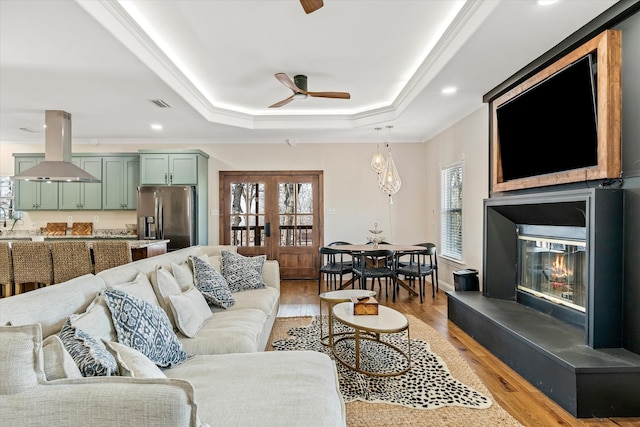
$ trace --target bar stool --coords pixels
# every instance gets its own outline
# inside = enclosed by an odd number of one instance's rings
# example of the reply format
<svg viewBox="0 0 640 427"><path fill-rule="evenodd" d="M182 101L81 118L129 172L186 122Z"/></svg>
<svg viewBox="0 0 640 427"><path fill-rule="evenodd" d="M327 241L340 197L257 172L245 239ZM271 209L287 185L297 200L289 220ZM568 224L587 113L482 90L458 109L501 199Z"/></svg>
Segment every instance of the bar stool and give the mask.
<svg viewBox="0 0 640 427"><path fill-rule="evenodd" d="M130 245L128 241L124 240L106 241L96 241L92 243L92 247L94 263L94 270L96 274L104 270L132 262L132 255Z"/></svg>
<svg viewBox="0 0 640 427"><path fill-rule="evenodd" d="M15 294L22 294L23 285L29 283L35 283L36 286L43 285L48 286L53 283L53 271L51 253L48 242L13 242L11 246L15 289Z"/></svg>
<svg viewBox="0 0 640 427"><path fill-rule="evenodd" d="M53 275L54 283L59 283L87 274L91 274L93 271L90 249L86 241L59 241L50 243L53 266Z"/></svg>
<svg viewBox="0 0 640 427"><path fill-rule="evenodd" d="M11 255L11 250L10 246L8 242L0 242L0 284L2 287L2 296L7 297L12 296L13 292L13 271Z"/></svg>

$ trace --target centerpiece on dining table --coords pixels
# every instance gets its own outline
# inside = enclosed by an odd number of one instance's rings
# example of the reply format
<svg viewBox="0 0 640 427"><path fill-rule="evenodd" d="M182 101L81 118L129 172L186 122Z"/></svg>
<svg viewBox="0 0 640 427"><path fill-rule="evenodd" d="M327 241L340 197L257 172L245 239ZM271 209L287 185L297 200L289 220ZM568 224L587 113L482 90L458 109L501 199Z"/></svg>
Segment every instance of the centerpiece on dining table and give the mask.
<svg viewBox="0 0 640 427"><path fill-rule="evenodd" d="M378 223L374 223L374 228L372 231L371 229L368 231L374 235L372 236L367 237L368 242L373 243L373 247L374 249L378 249L379 247L379 243L383 242L386 238L383 236L379 236L382 232L383 231L378 229Z"/></svg>

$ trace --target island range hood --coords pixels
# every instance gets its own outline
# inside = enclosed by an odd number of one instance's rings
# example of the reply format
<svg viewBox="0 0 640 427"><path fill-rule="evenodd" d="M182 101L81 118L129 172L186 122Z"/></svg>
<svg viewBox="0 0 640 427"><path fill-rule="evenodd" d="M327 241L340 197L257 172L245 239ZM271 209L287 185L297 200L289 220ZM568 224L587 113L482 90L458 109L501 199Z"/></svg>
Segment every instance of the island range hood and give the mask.
<svg viewBox="0 0 640 427"><path fill-rule="evenodd" d="M100 178L95 177L79 167L72 163L71 138L71 114L67 112L59 110L45 110L45 160L32 167L21 172L14 176L13 179L18 180L23 180L53 182L101 182Z"/></svg>

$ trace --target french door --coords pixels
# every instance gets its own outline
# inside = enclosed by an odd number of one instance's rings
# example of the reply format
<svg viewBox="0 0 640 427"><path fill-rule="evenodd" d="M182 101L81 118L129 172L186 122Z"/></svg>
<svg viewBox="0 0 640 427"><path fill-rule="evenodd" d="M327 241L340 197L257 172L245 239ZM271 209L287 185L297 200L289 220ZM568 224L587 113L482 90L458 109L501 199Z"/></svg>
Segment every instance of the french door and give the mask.
<svg viewBox="0 0 640 427"><path fill-rule="evenodd" d="M281 278L286 279L313 279L318 277L319 247L323 239L323 171L219 171L220 193L220 234L222 244L238 246L238 252L246 256L266 255L268 259L279 260Z"/></svg>

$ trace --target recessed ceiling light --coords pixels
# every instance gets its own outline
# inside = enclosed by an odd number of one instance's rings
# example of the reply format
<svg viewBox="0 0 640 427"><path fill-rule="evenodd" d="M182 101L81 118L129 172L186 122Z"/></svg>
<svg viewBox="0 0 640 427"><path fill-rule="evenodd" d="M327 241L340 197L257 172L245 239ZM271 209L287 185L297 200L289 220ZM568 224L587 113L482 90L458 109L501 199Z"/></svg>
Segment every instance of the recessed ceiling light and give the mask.
<svg viewBox="0 0 640 427"><path fill-rule="evenodd" d="M150 125L151 129L156 130L154 131L159 131L163 129L163 126L160 124L155 123Z"/></svg>
<svg viewBox="0 0 640 427"><path fill-rule="evenodd" d="M446 87L442 89L441 93L444 94L452 94L457 92L457 87L451 86L450 87Z"/></svg>
<svg viewBox="0 0 640 427"><path fill-rule="evenodd" d="M547 6L557 2L557 0L538 0L538 5L543 6Z"/></svg>

